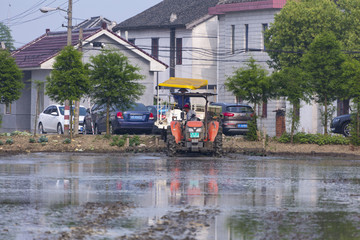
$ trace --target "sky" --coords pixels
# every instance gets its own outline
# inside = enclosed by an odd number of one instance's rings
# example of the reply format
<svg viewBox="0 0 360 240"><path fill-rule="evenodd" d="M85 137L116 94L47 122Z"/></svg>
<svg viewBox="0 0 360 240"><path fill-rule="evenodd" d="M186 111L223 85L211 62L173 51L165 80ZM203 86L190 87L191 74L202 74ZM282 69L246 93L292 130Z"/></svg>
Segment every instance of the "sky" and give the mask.
<svg viewBox="0 0 360 240"><path fill-rule="evenodd" d="M45 33L46 29L50 29L52 31L67 31L66 27L62 27L62 25L67 26L66 12L60 10L51 12L45 14L40 12L39 8L46 6L55 8L59 7L67 11L68 5L68 0L0 0L0 21L10 28L12 37L15 41L14 46L18 48L37 38ZM119 23L139 13L162 1L160 0L77 0L73 0L73 26L85 20L95 16L101 16L115 22Z"/></svg>

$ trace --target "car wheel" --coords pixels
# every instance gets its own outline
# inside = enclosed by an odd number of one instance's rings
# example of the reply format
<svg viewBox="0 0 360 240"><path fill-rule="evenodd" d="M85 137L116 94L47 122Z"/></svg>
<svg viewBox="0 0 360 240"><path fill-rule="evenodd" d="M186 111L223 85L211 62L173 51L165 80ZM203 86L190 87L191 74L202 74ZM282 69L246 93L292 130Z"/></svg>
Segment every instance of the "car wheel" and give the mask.
<svg viewBox="0 0 360 240"><path fill-rule="evenodd" d="M347 122L343 124L342 129L343 134L345 137L349 137L350 135L351 128L350 123L351 122Z"/></svg>
<svg viewBox="0 0 360 240"><path fill-rule="evenodd" d="M39 133L40 134L45 134L46 132L45 133L43 127L42 123L39 123L39 127L38 125L39 131L38 129Z"/></svg>
<svg viewBox="0 0 360 240"><path fill-rule="evenodd" d="M63 134L62 126L59 122L57 126L57 133L59 134Z"/></svg>

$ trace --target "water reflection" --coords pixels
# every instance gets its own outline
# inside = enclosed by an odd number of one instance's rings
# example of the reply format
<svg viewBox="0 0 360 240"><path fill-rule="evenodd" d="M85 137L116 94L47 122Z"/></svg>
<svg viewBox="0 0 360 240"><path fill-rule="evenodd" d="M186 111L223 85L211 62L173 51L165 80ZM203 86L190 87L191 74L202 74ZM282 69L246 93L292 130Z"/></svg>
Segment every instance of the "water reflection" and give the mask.
<svg viewBox="0 0 360 240"><path fill-rule="evenodd" d="M189 158L167 159L162 156L128 155L77 155L55 154L32 154L0 158L0 217L0 228L10 228L8 221L20 221L23 225L36 214L40 220L35 225L49 227L55 220L50 217L61 207L60 218L67 218L67 213L88 202L106 202L129 201L135 203L139 210L135 214L141 221L130 219L132 228L152 224L167 212L190 206L196 208L216 208L221 210L221 214L211 221L208 229L198 235L198 239L339 239L355 239L359 236L360 220L359 201L360 165L358 161L343 161L331 159L301 159L253 158L239 155L232 158L221 159L205 158ZM13 231L24 231L10 224ZM9 211L13 212L15 219L7 215ZM21 219L22 214L28 217Z"/></svg>

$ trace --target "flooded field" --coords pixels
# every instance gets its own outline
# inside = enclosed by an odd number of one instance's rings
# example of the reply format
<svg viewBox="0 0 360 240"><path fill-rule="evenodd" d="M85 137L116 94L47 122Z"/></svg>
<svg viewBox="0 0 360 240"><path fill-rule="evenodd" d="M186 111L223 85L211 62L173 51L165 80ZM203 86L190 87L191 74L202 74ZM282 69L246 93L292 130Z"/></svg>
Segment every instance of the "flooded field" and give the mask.
<svg viewBox="0 0 360 240"><path fill-rule="evenodd" d="M171 158L158 154L59 154L40 153L27 155L5 156L0 157L0 239L197 239L201 240L218 239L360 239L360 160L354 159L298 157L255 157L240 155L231 155L221 158L200 157L194 156Z"/></svg>

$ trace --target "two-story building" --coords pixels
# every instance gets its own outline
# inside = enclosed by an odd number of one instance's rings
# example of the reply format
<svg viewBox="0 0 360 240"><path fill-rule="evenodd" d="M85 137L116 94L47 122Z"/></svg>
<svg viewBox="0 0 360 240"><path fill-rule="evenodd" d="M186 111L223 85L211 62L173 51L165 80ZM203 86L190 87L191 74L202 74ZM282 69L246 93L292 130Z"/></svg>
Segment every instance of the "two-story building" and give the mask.
<svg viewBox="0 0 360 240"><path fill-rule="evenodd" d="M209 83L208 88L216 92L217 80L217 60L216 56L218 29L218 25L217 16L208 14L208 8L216 5L219 0L163 0L163 1L144 11L116 25L112 30L131 42L143 49L156 58L169 65L167 70L159 75L159 83L163 82L170 77L176 77L200 79L207 79Z"/></svg>

